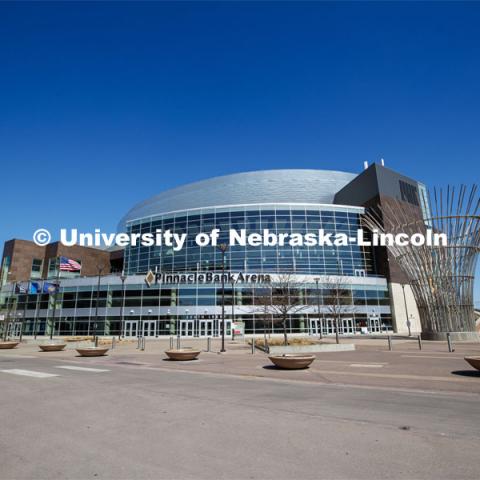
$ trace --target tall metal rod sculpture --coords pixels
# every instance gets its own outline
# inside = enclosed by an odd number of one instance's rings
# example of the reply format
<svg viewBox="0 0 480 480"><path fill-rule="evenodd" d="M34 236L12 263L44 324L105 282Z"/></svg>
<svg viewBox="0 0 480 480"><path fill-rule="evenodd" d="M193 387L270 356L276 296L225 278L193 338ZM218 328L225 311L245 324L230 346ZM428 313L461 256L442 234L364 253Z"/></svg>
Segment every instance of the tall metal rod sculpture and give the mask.
<svg viewBox="0 0 480 480"><path fill-rule="evenodd" d="M480 246L480 199L477 185L468 188L464 184L457 189L449 186L445 189L434 189L433 196L427 193L420 204L424 206L424 218L419 218L417 206L415 218L412 222L413 209L403 202L392 198L382 202L381 208L368 210L362 219L369 230L392 234L405 233L410 237L416 233L426 234L427 227L434 233L442 233L446 235L448 245L434 246L423 245L415 246L409 242L406 246L391 245L387 247L409 280L419 311L422 330L427 336L439 338L447 332L475 332L473 289L475 268Z"/></svg>

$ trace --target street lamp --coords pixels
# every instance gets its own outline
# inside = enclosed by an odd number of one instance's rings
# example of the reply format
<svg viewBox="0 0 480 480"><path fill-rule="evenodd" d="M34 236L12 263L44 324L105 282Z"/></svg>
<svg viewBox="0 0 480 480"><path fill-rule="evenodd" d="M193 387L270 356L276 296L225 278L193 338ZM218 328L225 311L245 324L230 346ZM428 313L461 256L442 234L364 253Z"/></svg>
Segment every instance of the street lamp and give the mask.
<svg viewBox="0 0 480 480"><path fill-rule="evenodd" d="M50 340L54 339L53 338L54 330L55 328L57 299L58 292L60 289L60 276L61 272L60 267L60 262L58 258L55 258L56 266L56 268L58 268L56 275L56 280L55 291L53 308L52 315L52 324L50 334ZM48 315L48 309L47 311L47 317ZM58 264L57 266L57 262L58 260Z"/></svg>
<svg viewBox="0 0 480 480"><path fill-rule="evenodd" d="M17 316L20 321L20 331L19 336L20 342L22 341L23 329L23 320L22 322L23 313L18 311Z"/></svg>
<svg viewBox="0 0 480 480"><path fill-rule="evenodd" d="M235 319L235 281L232 277L231 286L232 284L232 318L231 322L232 342L235 338L235 329L234 325Z"/></svg>
<svg viewBox="0 0 480 480"><path fill-rule="evenodd" d="M124 318L125 298L125 282L127 277L124 273L124 271L122 271L122 273L120 277L122 284L122 296L121 313L119 337L119 341L121 339L122 333L124 336Z"/></svg>
<svg viewBox="0 0 480 480"><path fill-rule="evenodd" d="M129 326L128 333L129 331L129 336L131 336L133 321L130 321ZM135 322L135 333L138 338L138 327L137 329L138 322ZM129 312L130 315L133 315L135 312L132 308Z"/></svg>
<svg viewBox="0 0 480 480"><path fill-rule="evenodd" d="M101 274L105 267L103 264L101 265L97 265L98 278L97 285L96 301L95 316L94 328L93 333L93 338L96 346L98 341L96 336L97 334L98 312L100 288Z"/></svg>
<svg viewBox="0 0 480 480"><path fill-rule="evenodd" d="M318 278L314 278L316 285L317 302L318 318L318 322L320 327L319 330L319 339L322 339L322 323L320 317L320 299L319 284L319 280L321 280L317 277Z"/></svg>
<svg viewBox="0 0 480 480"><path fill-rule="evenodd" d="M221 251L222 255L222 335L221 352L225 352L225 294L225 258L226 252L228 248L228 244L223 243L217 246L220 251Z"/></svg>
<svg viewBox="0 0 480 480"><path fill-rule="evenodd" d="M151 316L153 312L153 310L152 309L148 309L147 314L148 312L148 329L147 331L150 337L151 321ZM156 329L156 325L155 325L153 334L154 333L155 334Z"/></svg>

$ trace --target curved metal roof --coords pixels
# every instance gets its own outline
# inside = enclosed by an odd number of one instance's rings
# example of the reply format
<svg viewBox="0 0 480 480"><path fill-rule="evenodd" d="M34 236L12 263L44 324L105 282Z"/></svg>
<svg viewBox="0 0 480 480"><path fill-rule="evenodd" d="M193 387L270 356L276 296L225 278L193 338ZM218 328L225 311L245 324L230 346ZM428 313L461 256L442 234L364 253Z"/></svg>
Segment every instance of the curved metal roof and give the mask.
<svg viewBox="0 0 480 480"><path fill-rule="evenodd" d="M286 169L247 172L216 177L184 185L168 190L135 205L122 219L119 225L120 230L128 221L164 214L175 211L197 208L206 208L247 204L288 203L333 204L334 194L355 178L356 174L338 171L320 170Z"/></svg>

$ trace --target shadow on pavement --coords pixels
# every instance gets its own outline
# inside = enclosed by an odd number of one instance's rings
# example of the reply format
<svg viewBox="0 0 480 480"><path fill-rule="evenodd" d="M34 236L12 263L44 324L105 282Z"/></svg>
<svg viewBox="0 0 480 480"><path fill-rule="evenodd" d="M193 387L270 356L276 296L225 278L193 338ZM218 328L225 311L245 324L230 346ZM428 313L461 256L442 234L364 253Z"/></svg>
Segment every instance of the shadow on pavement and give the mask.
<svg viewBox="0 0 480 480"><path fill-rule="evenodd" d="M451 373L455 375L471 377L479 377L480 379L480 371L472 370L459 370L457 371L452 371Z"/></svg>

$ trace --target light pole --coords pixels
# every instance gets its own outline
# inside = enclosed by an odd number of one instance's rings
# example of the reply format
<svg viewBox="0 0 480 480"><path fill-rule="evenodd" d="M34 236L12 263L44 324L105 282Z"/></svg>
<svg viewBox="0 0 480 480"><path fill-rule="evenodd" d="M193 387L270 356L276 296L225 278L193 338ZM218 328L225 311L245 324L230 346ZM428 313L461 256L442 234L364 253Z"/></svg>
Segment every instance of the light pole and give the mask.
<svg viewBox="0 0 480 480"><path fill-rule="evenodd" d="M50 341L51 339L52 341L55 327L55 325L56 309L58 292L60 288L59 282L60 276L60 262L58 258L58 256L55 260L56 264L58 260L56 279L55 291L53 308L52 315L52 324L50 332Z"/></svg>
<svg viewBox="0 0 480 480"><path fill-rule="evenodd" d="M97 331L98 315L99 299L100 289L101 273L105 267L102 263L102 265L97 265L98 276L97 287L96 298L95 319L93 333L93 339L95 343L96 346L97 344L97 337L96 339Z"/></svg>
<svg viewBox="0 0 480 480"><path fill-rule="evenodd" d="M133 322L135 321L131 320L129 321L129 325L127 328L128 334L129 332L129 336L131 336ZM138 322L136 322L135 325L135 333L138 339ZM129 312L130 315L133 316L135 312L132 308ZM131 318L133 317L128 317Z"/></svg>
<svg viewBox="0 0 480 480"><path fill-rule="evenodd" d="M340 343L339 338L339 324L340 319L342 313L340 308L339 289L340 286L338 282L335 289L336 291L336 310L335 319L336 341L337 345ZM338 252L337 250L334 250L333 254L336 255L338 275L343 274L343 260L339 259Z"/></svg>
<svg viewBox="0 0 480 480"><path fill-rule="evenodd" d="M152 309L148 309L148 330L147 330L150 337L151 329L151 318L153 311ZM153 334L155 335L156 333L156 321L155 321Z"/></svg>
<svg viewBox="0 0 480 480"><path fill-rule="evenodd" d="M317 277L318 278L314 278L316 285L317 305L318 314L319 334L319 339L322 339L322 323L320 317L320 299L319 284L319 280L321 280Z"/></svg>
<svg viewBox="0 0 480 480"><path fill-rule="evenodd" d="M221 251L222 255L222 331L221 352L225 352L225 294L225 258L226 252L228 248L228 244L223 243L217 246L220 251Z"/></svg>
<svg viewBox="0 0 480 480"><path fill-rule="evenodd" d="M235 318L235 282L233 278L231 283L232 287L232 318L231 323L232 341L234 341L235 337L235 330L234 326Z"/></svg>
<svg viewBox="0 0 480 480"><path fill-rule="evenodd" d="M120 277L122 284L122 297L121 312L120 327L119 336L119 340L121 339L122 333L124 336L124 318L125 298L125 282L127 277L126 276L122 270L122 273Z"/></svg>
<svg viewBox="0 0 480 480"><path fill-rule="evenodd" d="M23 316L22 312L17 312L17 318L19 319L20 327L20 331L19 336L20 342L22 341L23 327Z"/></svg>
<svg viewBox="0 0 480 480"><path fill-rule="evenodd" d="M408 309L406 300L405 289L405 285L403 284L401 284L403 293L405 309L406 313L406 320L408 331L408 336L411 336L411 324L410 319L408 313Z"/></svg>
<svg viewBox="0 0 480 480"><path fill-rule="evenodd" d="M180 340L181 336L180 327L180 316L177 309L176 314L176 320L177 338L177 349L181 348L180 347Z"/></svg>

